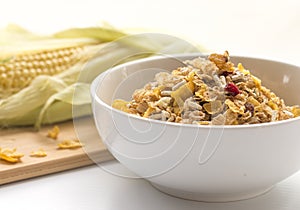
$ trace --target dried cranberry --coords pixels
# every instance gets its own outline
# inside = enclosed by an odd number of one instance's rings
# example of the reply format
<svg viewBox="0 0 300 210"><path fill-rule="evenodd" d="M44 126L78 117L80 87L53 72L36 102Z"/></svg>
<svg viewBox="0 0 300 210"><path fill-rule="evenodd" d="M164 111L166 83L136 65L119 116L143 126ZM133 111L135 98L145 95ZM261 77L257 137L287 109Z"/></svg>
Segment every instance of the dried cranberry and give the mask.
<svg viewBox="0 0 300 210"><path fill-rule="evenodd" d="M238 87L234 84L233 83L229 83L224 87L226 88L224 88L226 92L229 92L227 93L233 96L235 96L240 93L240 91Z"/></svg>
<svg viewBox="0 0 300 210"><path fill-rule="evenodd" d="M245 102L245 111L249 111L252 115L254 112L254 105L251 103L247 102L246 104Z"/></svg>

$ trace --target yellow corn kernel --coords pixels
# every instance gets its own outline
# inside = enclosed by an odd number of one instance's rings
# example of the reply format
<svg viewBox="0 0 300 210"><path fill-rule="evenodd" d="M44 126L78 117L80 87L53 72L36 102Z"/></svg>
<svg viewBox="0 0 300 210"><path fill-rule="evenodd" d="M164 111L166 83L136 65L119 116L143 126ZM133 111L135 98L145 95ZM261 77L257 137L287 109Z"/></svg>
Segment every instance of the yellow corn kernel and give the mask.
<svg viewBox="0 0 300 210"><path fill-rule="evenodd" d="M75 64L80 61L82 57L80 53L83 49L83 46L73 46L71 47L67 47L63 49L54 49L44 50L36 52L23 52L26 54L18 54L5 59L0 59L0 98L6 98L18 92L29 85L33 79L39 75L49 75L51 76L62 72L68 69Z"/></svg>

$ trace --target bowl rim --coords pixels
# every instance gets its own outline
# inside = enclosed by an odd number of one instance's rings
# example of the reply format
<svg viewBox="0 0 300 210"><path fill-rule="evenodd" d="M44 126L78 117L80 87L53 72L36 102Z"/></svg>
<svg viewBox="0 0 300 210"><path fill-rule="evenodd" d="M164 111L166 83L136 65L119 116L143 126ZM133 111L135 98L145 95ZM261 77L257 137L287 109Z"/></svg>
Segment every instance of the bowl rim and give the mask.
<svg viewBox="0 0 300 210"><path fill-rule="evenodd" d="M198 53L188 53L169 55L158 55L149 57L127 62L116 66L114 66L100 74L93 80L90 86L90 93L92 101L92 109L94 114L95 101L102 106L112 112L122 115L122 116L132 118L139 121L147 122L164 125L170 126L181 127L195 128L210 129L230 129L253 128L275 126L283 124L289 124L295 121L300 121L300 116L290 119L271 122L259 123L255 124L235 125L209 125L187 124L179 123L162 121L153 119L146 118L132 114L129 114L120 110L114 108L103 101L99 97L96 93L98 88L99 81L112 72L117 71L127 66L149 61L164 59L170 58L174 58L179 59L177 58L194 57L203 57L208 55L208 53L202 53L196 52ZM300 69L300 66L293 64L288 63L270 58L265 58L252 56L236 55L230 55L230 57L239 58L246 58L264 61L267 61L279 63Z"/></svg>

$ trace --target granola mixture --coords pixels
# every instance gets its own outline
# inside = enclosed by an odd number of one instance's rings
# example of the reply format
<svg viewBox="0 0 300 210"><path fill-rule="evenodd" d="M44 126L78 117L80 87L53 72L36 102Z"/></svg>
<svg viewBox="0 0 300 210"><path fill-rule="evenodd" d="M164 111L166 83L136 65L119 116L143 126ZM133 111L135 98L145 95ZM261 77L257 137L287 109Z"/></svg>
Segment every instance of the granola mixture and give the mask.
<svg viewBox="0 0 300 210"><path fill-rule="evenodd" d="M209 125L238 125L271 122L288 119L300 116L300 106L287 106L283 101L267 88L261 85L261 80L253 75L240 64L236 66L231 62L227 50L223 55L219 54L210 54L207 59L201 57L191 60L184 61L185 65L174 70L170 73L164 72L158 73L155 77L154 81L147 84L141 89L136 90L132 96L132 100L128 102L123 100L118 99L113 102L113 107L131 114L152 119L179 123Z"/></svg>

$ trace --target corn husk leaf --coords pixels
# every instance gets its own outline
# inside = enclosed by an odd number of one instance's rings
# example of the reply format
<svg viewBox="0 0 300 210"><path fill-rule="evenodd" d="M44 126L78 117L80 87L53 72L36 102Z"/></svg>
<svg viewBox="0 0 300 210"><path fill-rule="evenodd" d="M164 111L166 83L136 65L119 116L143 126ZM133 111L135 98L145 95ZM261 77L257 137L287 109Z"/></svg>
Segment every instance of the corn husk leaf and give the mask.
<svg viewBox="0 0 300 210"><path fill-rule="evenodd" d="M53 37L58 38L84 38L82 37L97 39L95 40L100 40L104 42L109 42L117 39L122 37L126 35L126 34L120 31L109 28L95 27L90 27L86 28L74 28L65 30L54 34Z"/></svg>
<svg viewBox="0 0 300 210"><path fill-rule="evenodd" d="M67 119L71 119L74 117L78 117L83 116L89 114L89 106L91 101L90 94L85 94L89 92L89 88L90 88L89 84L83 83L76 83L67 87L63 90L57 93L52 95L46 102L40 112L36 122L35 123L37 128L43 123L49 124L54 123L58 121L63 121ZM81 111L75 115L73 115L72 108L75 105L77 109ZM73 96L76 89L76 97Z"/></svg>
<svg viewBox="0 0 300 210"><path fill-rule="evenodd" d="M73 66L69 69L57 75L51 76L37 76L30 85L19 92L5 99L0 99L0 127L23 126L30 126L35 125L36 129L42 125L56 123L78 117L91 114L91 102L89 90L89 85L94 78L104 71L116 65L132 60L157 54L173 54L185 52L199 52L199 49L194 47L171 36L155 35L148 34L135 36L124 36L125 33L112 29L85 28L87 29L71 29L55 34L51 39L68 40L72 41L73 37L75 41L87 39L100 43L87 47L85 51L85 59L81 62Z"/></svg>

